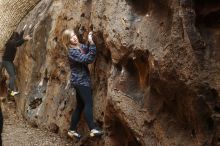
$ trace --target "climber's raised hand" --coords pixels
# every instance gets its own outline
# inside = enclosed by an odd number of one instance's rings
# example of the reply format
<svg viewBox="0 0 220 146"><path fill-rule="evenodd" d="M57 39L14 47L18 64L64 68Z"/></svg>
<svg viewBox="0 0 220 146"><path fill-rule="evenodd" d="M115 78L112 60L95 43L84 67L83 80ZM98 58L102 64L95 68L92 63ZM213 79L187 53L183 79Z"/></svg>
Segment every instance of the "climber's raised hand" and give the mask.
<svg viewBox="0 0 220 146"><path fill-rule="evenodd" d="M88 40L90 44L94 44L93 38L92 34L93 36L93 32L91 32L93 31L89 32L88 36Z"/></svg>

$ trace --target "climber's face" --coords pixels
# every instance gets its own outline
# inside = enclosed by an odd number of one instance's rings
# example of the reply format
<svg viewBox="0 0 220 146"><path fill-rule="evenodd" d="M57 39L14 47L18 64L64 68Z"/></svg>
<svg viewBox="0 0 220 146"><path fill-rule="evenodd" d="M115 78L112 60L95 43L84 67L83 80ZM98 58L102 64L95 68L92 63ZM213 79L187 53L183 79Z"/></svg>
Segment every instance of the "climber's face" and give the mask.
<svg viewBox="0 0 220 146"><path fill-rule="evenodd" d="M70 37L70 41L72 45L77 45L79 43L78 38L75 33L72 33Z"/></svg>

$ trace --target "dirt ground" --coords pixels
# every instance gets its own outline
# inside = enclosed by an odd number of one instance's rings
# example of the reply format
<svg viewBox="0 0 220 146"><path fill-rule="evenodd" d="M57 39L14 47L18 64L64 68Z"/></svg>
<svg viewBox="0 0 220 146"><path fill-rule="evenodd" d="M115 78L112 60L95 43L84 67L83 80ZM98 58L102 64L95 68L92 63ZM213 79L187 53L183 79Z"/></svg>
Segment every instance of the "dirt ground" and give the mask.
<svg viewBox="0 0 220 146"><path fill-rule="evenodd" d="M67 146L74 145L72 141L64 138L59 137L59 135L57 134L46 131L36 128L31 127L27 122L20 118L16 114L15 107L15 103L13 102L7 102L7 104L3 106L4 124L3 135L2 133L3 139L3 146Z"/></svg>

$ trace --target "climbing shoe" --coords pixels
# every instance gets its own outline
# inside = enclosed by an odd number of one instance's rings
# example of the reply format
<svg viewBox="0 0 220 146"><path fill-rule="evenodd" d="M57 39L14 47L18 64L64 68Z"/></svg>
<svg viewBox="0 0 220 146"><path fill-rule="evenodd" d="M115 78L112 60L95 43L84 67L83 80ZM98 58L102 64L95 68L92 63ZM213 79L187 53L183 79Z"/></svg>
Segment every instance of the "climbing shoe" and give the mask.
<svg viewBox="0 0 220 146"><path fill-rule="evenodd" d="M92 129L90 132L90 137L94 137L97 136L98 137L103 135L103 131L96 129Z"/></svg>
<svg viewBox="0 0 220 146"><path fill-rule="evenodd" d="M15 96L16 95L20 93L17 91L11 91L10 94L11 96Z"/></svg>
<svg viewBox="0 0 220 146"><path fill-rule="evenodd" d="M68 136L72 138L74 138L74 137L78 139L80 139L82 136L80 134L73 130L69 130L68 132Z"/></svg>

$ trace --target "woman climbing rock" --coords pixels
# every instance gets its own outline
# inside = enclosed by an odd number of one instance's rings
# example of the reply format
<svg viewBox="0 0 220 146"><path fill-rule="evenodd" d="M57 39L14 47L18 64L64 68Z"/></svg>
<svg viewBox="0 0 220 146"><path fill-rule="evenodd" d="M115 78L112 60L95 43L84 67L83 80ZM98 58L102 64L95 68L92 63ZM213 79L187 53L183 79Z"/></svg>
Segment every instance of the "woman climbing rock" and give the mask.
<svg viewBox="0 0 220 146"><path fill-rule="evenodd" d="M91 137L95 136L99 136L103 134L103 133L99 128L95 126L93 119L93 102L92 97L91 82L90 75L88 67L88 64L92 63L95 59L96 53L96 47L93 41L92 36L92 32L90 32L88 36L89 46L82 44L80 44L77 36L73 30L68 29L63 32L62 41L63 44L65 48L66 48L68 52L68 56L71 70L71 78L70 80L71 86L75 88L76 94L77 105L72 115L70 128L67 134L71 137L81 138L81 135L77 132L76 128L78 123L80 119L80 115L84 109L85 118L87 123L90 130L90 135Z"/></svg>

